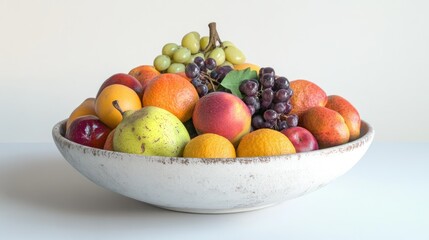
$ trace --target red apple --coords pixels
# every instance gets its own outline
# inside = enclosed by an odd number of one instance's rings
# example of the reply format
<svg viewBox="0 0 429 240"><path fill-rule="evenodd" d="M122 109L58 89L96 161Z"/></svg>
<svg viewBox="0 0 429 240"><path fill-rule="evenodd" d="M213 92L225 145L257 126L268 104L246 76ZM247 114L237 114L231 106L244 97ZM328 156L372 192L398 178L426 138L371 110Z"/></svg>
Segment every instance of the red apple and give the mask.
<svg viewBox="0 0 429 240"><path fill-rule="evenodd" d="M315 150L319 149L317 140L316 139L312 134L311 132L306 129L302 127L292 127L282 130L281 132L288 137L290 141L291 141L295 148L297 153L300 152L306 152Z"/></svg>
<svg viewBox="0 0 429 240"><path fill-rule="evenodd" d="M143 94L143 89L142 85L139 80L138 81L135 77L128 74L122 73L118 73L113 75L104 81L99 90L96 96L98 97L102 90L108 86L115 84L120 84L128 87L134 90L141 99Z"/></svg>
<svg viewBox="0 0 429 240"><path fill-rule="evenodd" d="M98 117L91 115L87 115L76 118L70 125L69 128L67 128L65 136L68 139L76 143L91 147L103 149L105 143L108 136L111 131L111 129L104 124Z"/></svg>

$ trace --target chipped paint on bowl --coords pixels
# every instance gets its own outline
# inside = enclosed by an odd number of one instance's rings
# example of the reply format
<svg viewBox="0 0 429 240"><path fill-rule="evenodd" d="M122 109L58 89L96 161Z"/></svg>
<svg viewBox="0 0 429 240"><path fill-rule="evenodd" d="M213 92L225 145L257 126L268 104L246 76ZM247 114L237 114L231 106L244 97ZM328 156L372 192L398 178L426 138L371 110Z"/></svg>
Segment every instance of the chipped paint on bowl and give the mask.
<svg viewBox="0 0 429 240"><path fill-rule="evenodd" d="M371 144L374 136L374 129L367 123L362 121L361 137L351 142L334 147L310 152L268 157L207 159L174 157L146 156L115 152L87 147L70 141L64 137L66 119L54 125L52 132L54 142L65 159L78 171L94 183L109 190L134 199L163 208L178 211L200 213L227 213L247 211L263 208L269 206L310 193L324 186L334 179L344 174L360 160Z"/></svg>

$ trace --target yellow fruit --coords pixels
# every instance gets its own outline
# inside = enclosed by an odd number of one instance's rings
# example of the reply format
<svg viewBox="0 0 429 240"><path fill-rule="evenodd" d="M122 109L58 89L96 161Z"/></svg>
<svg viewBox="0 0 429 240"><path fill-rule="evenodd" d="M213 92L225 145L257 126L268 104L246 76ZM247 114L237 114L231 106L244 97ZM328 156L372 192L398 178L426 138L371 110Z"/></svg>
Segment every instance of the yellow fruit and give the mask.
<svg viewBox="0 0 429 240"><path fill-rule="evenodd" d="M290 154L297 153L293 145L289 139L285 135L278 131L270 129L264 128L249 133L244 136L241 140L238 146L237 151L237 157L246 157L269 156L282 155L286 154Z"/></svg>
<svg viewBox="0 0 429 240"><path fill-rule="evenodd" d="M130 110L137 110L142 108L141 100L137 94L134 90L126 86L118 84L113 84L102 90L102 91L96 99L95 104L95 110L97 114L101 121L113 129L121 122L122 116L120 112L113 106L112 101L117 100L119 105L124 112Z"/></svg>
<svg viewBox="0 0 429 240"><path fill-rule="evenodd" d="M252 70L256 71L258 74L261 67L257 65L249 63L242 63L244 64L240 64L234 65L234 69L237 70L245 70L246 68L250 68Z"/></svg>
<svg viewBox="0 0 429 240"><path fill-rule="evenodd" d="M219 135L211 133L207 133L198 136L192 139L186 146L184 150L183 156L191 158L235 158L236 156L235 148L229 140Z"/></svg>
<svg viewBox="0 0 429 240"><path fill-rule="evenodd" d="M95 98L88 98L85 100L75 109L73 111L70 115L67 121L66 125L66 129L68 128L73 121L77 118L81 116L88 115L96 115L95 108Z"/></svg>

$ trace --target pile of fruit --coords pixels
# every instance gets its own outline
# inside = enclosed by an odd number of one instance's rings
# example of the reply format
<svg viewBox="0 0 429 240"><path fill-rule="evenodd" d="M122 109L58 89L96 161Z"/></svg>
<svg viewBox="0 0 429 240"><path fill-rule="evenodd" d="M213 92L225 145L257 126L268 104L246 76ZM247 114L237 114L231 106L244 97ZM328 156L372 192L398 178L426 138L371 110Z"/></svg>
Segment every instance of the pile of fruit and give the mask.
<svg viewBox="0 0 429 240"><path fill-rule="evenodd" d="M67 121L65 137L73 142L92 147L114 151L154 156L209 158L226 158L282 155L315 150L343 144L358 138L360 134L361 119L355 107L343 97L335 95L328 96L318 85L307 80L297 80L291 81L275 72L274 68L247 63L244 54L231 42L220 40L215 23L209 24L210 36L202 37L196 32L190 32L183 37L181 44L167 43L162 49L162 54L156 57L152 65L142 65L131 70L128 74L118 73L110 77L102 83L95 98L88 98L73 111Z"/></svg>

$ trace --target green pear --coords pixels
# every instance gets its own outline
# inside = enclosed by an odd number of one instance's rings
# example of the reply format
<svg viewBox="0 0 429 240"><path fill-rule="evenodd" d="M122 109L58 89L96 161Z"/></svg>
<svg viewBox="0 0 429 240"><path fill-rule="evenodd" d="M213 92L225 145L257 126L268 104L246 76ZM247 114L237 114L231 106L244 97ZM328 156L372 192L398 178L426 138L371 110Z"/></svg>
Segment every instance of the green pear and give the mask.
<svg viewBox="0 0 429 240"><path fill-rule="evenodd" d="M185 126L175 115L164 109L152 106L148 106L141 109L129 113L127 112L123 113L123 119L116 128L113 138L114 151L146 155L147 156L161 156L178 157L182 155L185 146L190 140L189 134Z"/></svg>

